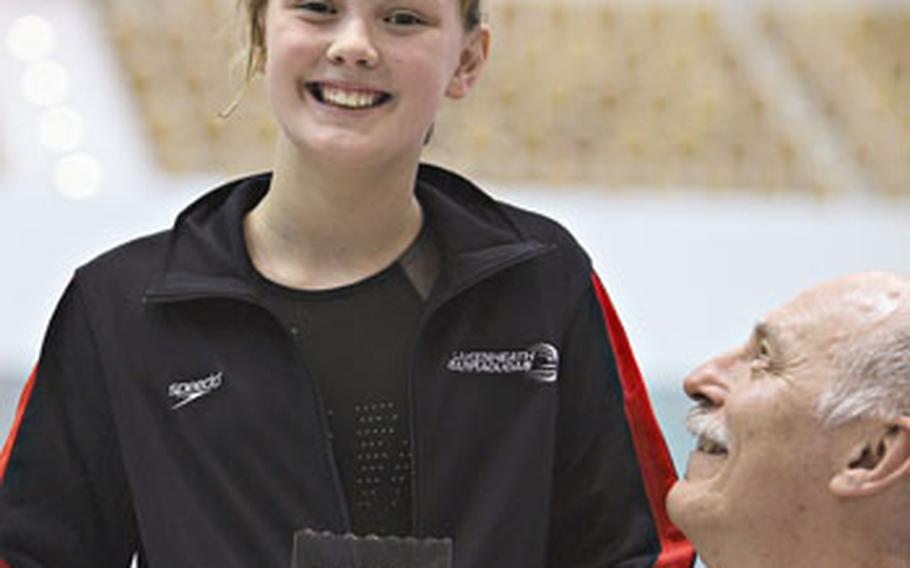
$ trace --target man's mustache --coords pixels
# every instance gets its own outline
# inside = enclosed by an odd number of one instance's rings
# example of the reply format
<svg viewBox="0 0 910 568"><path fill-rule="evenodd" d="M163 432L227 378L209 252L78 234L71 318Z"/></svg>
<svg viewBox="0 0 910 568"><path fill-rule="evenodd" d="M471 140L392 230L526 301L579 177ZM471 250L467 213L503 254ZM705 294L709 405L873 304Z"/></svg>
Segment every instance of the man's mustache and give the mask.
<svg viewBox="0 0 910 568"><path fill-rule="evenodd" d="M714 405L707 401L700 401L688 411L686 419L686 428L691 434L697 438L705 438L728 449L730 446L730 435L728 430L720 418L718 410Z"/></svg>

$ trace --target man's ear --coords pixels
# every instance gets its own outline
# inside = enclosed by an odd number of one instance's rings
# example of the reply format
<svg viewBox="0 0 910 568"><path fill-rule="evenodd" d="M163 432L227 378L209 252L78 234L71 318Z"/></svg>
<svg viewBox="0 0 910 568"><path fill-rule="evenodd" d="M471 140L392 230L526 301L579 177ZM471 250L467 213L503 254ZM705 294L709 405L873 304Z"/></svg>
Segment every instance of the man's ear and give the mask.
<svg viewBox="0 0 910 568"><path fill-rule="evenodd" d="M461 99L467 95L479 77L489 54L490 44L490 28L485 24L481 23L473 30L469 32L462 50L458 66L446 89L446 95L453 99Z"/></svg>
<svg viewBox="0 0 910 568"><path fill-rule="evenodd" d="M910 478L910 416L904 416L867 434L862 442L854 446L847 462L834 476L829 483L829 489L836 495L843 498L871 496L886 490L902 480Z"/></svg>

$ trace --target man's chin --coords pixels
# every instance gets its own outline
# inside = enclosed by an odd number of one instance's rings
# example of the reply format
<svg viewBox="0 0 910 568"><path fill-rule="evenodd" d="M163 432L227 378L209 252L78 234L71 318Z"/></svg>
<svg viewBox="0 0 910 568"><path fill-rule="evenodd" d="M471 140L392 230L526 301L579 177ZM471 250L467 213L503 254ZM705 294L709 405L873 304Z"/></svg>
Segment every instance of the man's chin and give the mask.
<svg viewBox="0 0 910 568"><path fill-rule="evenodd" d="M678 527L682 528L685 521L687 481L680 479L673 485L667 495L665 504L668 515L673 523Z"/></svg>
<svg viewBox="0 0 910 568"><path fill-rule="evenodd" d="M693 482L710 479L718 475L726 462L728 454L724 453L720 454L712 454L694 450L689 455L685 475L685 480Z"/></svg>
<svg viewBox="0 0 910 568"><path fill-rule="evenodd" d="M718 501L719 496L715 490L702 480L687 479L680 479L671 487L666 500L666 510L673 523L684 532L693 543L702 536L716 529Z"/></svg>

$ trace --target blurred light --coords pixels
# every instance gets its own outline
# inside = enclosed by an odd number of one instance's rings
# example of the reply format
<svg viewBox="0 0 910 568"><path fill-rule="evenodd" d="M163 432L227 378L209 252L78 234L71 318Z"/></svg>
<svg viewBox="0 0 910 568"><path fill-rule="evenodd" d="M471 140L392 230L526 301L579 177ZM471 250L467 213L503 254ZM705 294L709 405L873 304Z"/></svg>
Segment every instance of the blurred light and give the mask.
<svg viewBox="0 0 910 568"><path fill-rule="evenodd" d="M84 121L81 115L68 107L59 107L43 112L38 119L38 136L41 143L49 149L57 151L71 151L82 141L84 132Z"/></svg>
<svg viewBox="0 0 910 568"><path fill-rule="evenodd" d="M59 160L54 169L54 180L57 190L64 196L71 199L85 199L93 196L100 191L103 173L101 165L93 156L83 153L77 153L65 157Z"/></svg>
<svg viewBox="0 0 910 568"><path fill-rule="evenodd" d="M53 50L55 43L55 35L53 27L43 18L34 15L22 16L15 21L8 34L6 40L7 47L13 56L22 61L33 61L48 57Z"/></svg>
<svg viewBox="0 0 910 568"><path fill-rule="evenodd" d="M23 73L20 84L22 94L28 102L36 106L44 107L56 105L63 102L69 92L69 78L67 70L60 64L51 60L41 60L29 64Z"/></svg>

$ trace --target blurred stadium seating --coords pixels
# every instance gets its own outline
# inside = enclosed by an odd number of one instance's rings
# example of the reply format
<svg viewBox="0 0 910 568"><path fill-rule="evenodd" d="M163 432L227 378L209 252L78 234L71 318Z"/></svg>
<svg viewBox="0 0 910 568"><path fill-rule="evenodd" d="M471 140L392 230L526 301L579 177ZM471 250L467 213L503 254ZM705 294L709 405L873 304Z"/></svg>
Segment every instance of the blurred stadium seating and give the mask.
<svg viewBox="0 0 910 568"><path fill-rule="evenodd" d="M447 106L438 123L428 159L452 165L480 178L505 183L616 188L702 188L727 191L792 192L825 195L861 191L890 196L910 196L910 2L799 2L774 4L718 2L635 2L612 0L486 0L487 17L495 32L491 60L477 91L465 101ZM275 130L258 81L250 88L235 115L226 121L217 116L241 91L242 45L233 3L208 0L95 0L103 9L110 35L160 165L172 172L239 172L267 167ZM809 111L795 114L785 107L795 98L802 101ZM833 152L820 158L820 141L834 137ZM784 73L771 74L761 62L770 62Z"/></svg>

